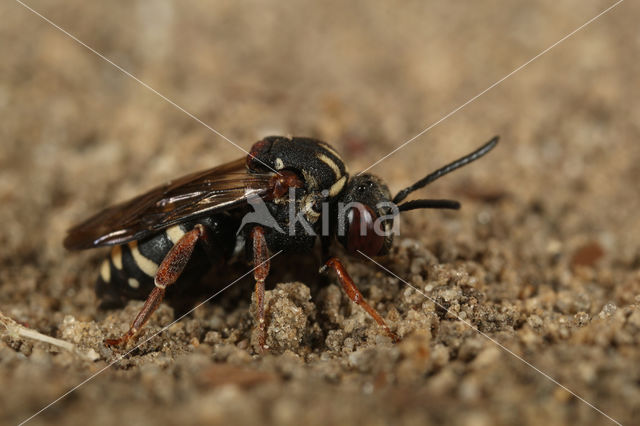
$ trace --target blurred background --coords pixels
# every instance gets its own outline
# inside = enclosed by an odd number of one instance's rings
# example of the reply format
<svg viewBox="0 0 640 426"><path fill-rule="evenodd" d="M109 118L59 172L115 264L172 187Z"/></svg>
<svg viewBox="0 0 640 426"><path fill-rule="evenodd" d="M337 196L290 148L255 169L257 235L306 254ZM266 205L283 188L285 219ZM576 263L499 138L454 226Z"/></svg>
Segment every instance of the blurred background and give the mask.
<svg viewBox="0 0 640 426"><path fill-rule="evenodd" d="M447 264L466 256L475 261L492 250L500 252L502 280L513 286L484 291L497 308L516 305L515 331L527 323L541 341L522 352L557 375L577 364L570 358L561 360L544 345L565 344L566 354L577 353L571 345L583 345L585 365L562 377L621 422L638 416L638 329L628 325L640 302L640 197L640 112L638 4L626 1L442 122L369 171L386 179L393 193L499 134L502 142L491 155L429 188L429 198L459 198L469 208L459 214L411 214L403 224L403 234ZM28 5L248 151L262 137L275 134L317 137L334 145L354 172L363 170L615 3L601 0L512 2L362 1L345 2L181 1L52 2L29 0ZM242 157L243 152L19 4L8 0L0 5L0 216L0 311L58 338L65 314L89 322L97 319L92 284L102 253L66 254L61 244L66 228L97 210L176 176ZM476 394L464 399L469 415L456 405L466 389L451 385L434 408L425 411L424 401L374 396L357 387L353 401L363 398L362 411L345 405L345 396L329 388L320 400L338 410L332 421L380 424L396 420L406 424L440 421L457 424L564 422L577 417L588 423L604 423L607 418L540 378L516 379L520 367L514 367L513 392L495 395L491 389L507 385L480 374ZM235 388L216 388L196 397L163 398L148 390L138 406L110 397L109 381L34 420L67 423L92 413L90 406L103 404L99 423L114 424L121 409L142 423L186 417L149 412L154 404L194 409L213 400L229 401L194 418L198 421L254 421L235 402L243 400L263 422L285 423L300 416L309 400L295 400L296 389L310 386L310 378L284 375L292 405ZM4 339L0 344L0 378L15 394L1 396L7 422L23 418L98 368L68 360L62 363L45 350L35 359L29 347ZM617 307L620 323L593 325L609 330L611 341L582 336L578 343L551 331L581 312L595 319L607 304ZM144 380L144 363L123 371L114 387ZM342 376L357 375L345 350L332 356ZM540 297L539 285L548 285L551 302L526 311L528 297ZM429 388L440 367L422 375L418 386ZM57 381L34 393L34 382L54 375ZM534 314L553 323L543 333L530 318ZM180 386L168 379L152 379L154 386ZM454 366L445 381L465 376ZM180 362L164 374L179 377ZM268 356L259 369L277 362ZM625 338L612 337L625 326ZM587 291L587 307L579 304Z"/></svg>

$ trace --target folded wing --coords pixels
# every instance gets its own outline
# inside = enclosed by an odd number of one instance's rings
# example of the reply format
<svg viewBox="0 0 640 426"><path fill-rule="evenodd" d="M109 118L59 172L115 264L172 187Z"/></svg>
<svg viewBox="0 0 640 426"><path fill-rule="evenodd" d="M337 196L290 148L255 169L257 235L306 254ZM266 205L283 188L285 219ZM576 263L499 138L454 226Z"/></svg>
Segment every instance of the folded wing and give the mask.
<svg viewBox="0 0 640 426"><path fill-rule="evenodd" d="M262 197L268 192L271 173L251 173L246 168L244 158L217 167L188 175L162 185L132 199L115 205L104 210L69 230L64 242L66 249L77 250L95 247L121 244L140 239L178 223L188 221L202 216L235 208L246 204L251 197Z"/></svg>

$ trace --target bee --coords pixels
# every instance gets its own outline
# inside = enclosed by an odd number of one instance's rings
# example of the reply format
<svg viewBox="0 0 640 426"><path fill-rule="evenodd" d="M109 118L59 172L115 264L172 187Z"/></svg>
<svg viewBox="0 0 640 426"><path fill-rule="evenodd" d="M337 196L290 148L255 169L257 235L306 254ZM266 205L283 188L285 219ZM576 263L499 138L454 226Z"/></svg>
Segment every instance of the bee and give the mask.
<svg viewBox="0 0 640 426"><path fill-rule="evenodd" d="M393 226L400 212L426 208L459 209L461 204L452 200L422 199L405 201L408 195L447 174L487 154L499 143L497 136L473 152L439 169L392 196L386 184L376 176L366 173L351 176L337 151L325 142L309 138L270 136L255 143L246 157L174 180L129 200L105 209L69 230L63 245L71 251L112 245L109 255L102 264L96 284L96 296L104 301L132 298L145 299L145 303L125 334L118 338L104 340L110 346L124 345L138 333L164 299L195 282L213 266L222 266L242 250L254 266L257 341L262 351L267 349L264 302L265 282L269 273L271 255L280 252L311 252L316 242L320 238L324 263L319 272L333 270L348 297L365 310L394 342L400 340L382 318L365 300L339 258L330 256L331 244L337 240L349 254L362 253L370 257L387 255L393 240Z"/></svg>

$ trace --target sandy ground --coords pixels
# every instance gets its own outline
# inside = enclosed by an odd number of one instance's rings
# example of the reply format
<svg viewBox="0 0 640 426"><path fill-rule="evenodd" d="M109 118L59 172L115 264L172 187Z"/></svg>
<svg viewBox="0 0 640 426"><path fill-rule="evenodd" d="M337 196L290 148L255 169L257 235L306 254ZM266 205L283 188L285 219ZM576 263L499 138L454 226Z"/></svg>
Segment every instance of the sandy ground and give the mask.
<svg viewBox="0 0 640 426"><path fill-rule="evenodd" d="M104 371L119 356L101 343L125 330L142 303L133 300L122 310L100 311L92 288L104 250L69 253L60 244L68 227L97 210L174 177L237 158L242 152L18 4L7 0L0 7L0 311L29 328L72 343L92 359L3 331L0 341L0 423L16 425L95 373L102 372L32 420L29 424L430 424L606 424L612 421L543 375L542 371L615 420L629 424L640 415L640 165L639 6L625 2L372 169L396 191L500 133L503 142L488 157L436 183L420 196L457 198L464 204L460 212L418 211L405 214L394 249L382 264L426 295L422 295L364 258L346 260L363 293L404 340L394 346L366 314L346 298L333 277L323 281L315 273L319 255L277 257L268 284L269 355L258 355L252 349L251 279L244 279ZM269 133L314 136L333 143L354 171L363 169L545 49L613 3L608 1L502 2L338 2L285 4L260 2L116 2L102 3L30 1L30 5L246 149ZM202 300L250 269L240 263L210 274L203 283ZM143 341L176 318L177 310L163 304L139 340Z"/></svg>

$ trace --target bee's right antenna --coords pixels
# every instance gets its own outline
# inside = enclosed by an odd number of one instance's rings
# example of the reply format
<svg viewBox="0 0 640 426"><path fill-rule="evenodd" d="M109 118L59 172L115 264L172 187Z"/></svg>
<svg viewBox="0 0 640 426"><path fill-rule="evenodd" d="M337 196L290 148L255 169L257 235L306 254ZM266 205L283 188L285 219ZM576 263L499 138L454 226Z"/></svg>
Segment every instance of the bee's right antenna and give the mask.
<svg viewBox="0 0 640 426"><path fill-rule="evenodd" d="M398 192L398 194L394 197L393 202L397 204L404 200L410 193L424 187L443 176L461 167L474 161L483 156L493 149L498 143L499 137L497 136L475 151L443 167L428 175L414 184ZM445 204L441 206L429 206L427 207L444 208L457 208L452 204ZM404 210L409 210L415 208L424 208L428 206L410 206L412 207L407 206Z"/></svg>

